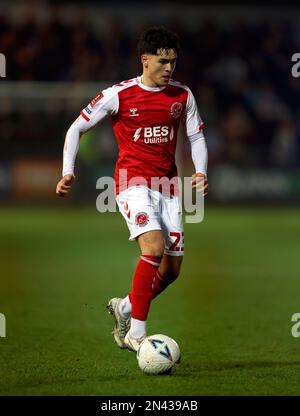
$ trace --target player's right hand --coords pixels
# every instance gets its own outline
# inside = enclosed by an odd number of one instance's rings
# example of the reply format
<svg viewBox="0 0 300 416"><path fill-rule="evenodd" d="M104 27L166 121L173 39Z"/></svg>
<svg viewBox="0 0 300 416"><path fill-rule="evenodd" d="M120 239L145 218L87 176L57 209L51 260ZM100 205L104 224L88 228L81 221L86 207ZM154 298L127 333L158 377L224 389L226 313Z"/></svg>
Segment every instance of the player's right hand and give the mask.
<svg viewBox="0 0 300 416"><path fill-rule="evenodd" d="M63 197L67 194L68 194L71 189L71 185L74 181L75 180L75 176L71 174L67 174L59 181L56 187L56 194L62 197Z"/></svg>

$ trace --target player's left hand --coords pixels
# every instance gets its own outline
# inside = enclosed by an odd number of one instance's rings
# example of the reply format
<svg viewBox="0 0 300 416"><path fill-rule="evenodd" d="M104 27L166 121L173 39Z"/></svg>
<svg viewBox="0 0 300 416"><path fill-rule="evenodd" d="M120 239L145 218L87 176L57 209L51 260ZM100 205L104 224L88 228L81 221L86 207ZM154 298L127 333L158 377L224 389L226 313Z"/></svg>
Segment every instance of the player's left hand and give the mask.
<svg viewBox="0 0 300 416"><path fill-rule="evenodd" d="M191 182L193 190L195 188L197 192L203 192L205 197L208 193L208 181L207 176L202 173L194 173L192 176L192 180Z"/></svg>

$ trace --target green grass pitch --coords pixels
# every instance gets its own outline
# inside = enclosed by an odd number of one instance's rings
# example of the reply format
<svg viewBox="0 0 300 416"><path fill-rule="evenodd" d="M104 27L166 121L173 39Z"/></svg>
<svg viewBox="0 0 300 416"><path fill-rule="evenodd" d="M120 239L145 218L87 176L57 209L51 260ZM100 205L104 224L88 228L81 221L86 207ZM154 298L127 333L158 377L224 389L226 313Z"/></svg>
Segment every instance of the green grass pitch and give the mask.
<svg viewBox="0 0 300 416"><path fill-rule="evenodd" d="M180 278L169 289L153 302L149 317L148 334L163 333L176 339L182 350L182 362L174 376L146 376L138 369L135 354L116 348L111 333L112 318L106 313L105 304L110 297L126 295L130 286L131 278L139 253L136 244L127 241L128 235L127 227L120 214L100 214L91 209L73 209L64 205L63 209L0 209L1 276L0 281L0 312L6 314L7 338L0 338L0 395L274 395L299 395L300 339L291 336L291 316L300 310L299 294L300 288L299 238L300 232L300 212L294 208L219 208L207 207L203 224L185 224L185 243L186 253Z"/></svg>

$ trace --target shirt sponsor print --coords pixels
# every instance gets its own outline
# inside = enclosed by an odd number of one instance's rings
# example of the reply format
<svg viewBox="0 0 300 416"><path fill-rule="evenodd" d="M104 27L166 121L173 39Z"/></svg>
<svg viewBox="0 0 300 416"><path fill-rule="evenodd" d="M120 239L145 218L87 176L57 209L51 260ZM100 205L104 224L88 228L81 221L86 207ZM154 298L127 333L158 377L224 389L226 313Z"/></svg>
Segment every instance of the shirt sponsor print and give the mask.
<svg viewBox="0 0 300 416"><path fill-rule="evenodd" d="M168 142L168 137L172 142L174 135L174 131L173 127L169 128L169 126L155 126L151 127L147 127L141 128L136 129L136 130L133 136L133 140L136 142L138 141L142 133L143 133L144 139L144 143L148 144L149 143L153 144L156 143L164 143Z"/></svg>

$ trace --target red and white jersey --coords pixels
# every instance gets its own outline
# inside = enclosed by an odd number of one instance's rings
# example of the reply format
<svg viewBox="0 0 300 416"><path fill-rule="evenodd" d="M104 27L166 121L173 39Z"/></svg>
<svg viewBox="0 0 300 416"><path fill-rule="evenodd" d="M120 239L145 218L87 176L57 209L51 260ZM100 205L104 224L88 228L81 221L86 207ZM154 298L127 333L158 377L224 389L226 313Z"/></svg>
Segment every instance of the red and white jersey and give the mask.
<svg viewBox="0 0 300 416"><path fill-rule="evenodd" d="M152 177L166 177L170 179L178 174L175 163L175 154L178 130L181 122L184 123L187 136L191 136L201 130L203 126L193 94L188 87L172 80L165 87L148 87L142 84L140 76L133 79L124 81L104 90L94 98L88 106L82 110L81 114L90 126L93 126L110 114L114 131L119 147L119 155L115 171L116 193L120 191L124 184L120 184L119 172L121 168L127 170L127 181L135 177L143 177L150 186Z"/></svg>

